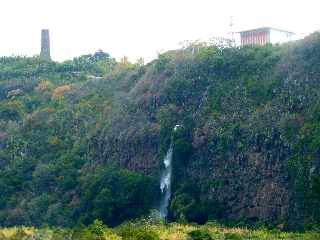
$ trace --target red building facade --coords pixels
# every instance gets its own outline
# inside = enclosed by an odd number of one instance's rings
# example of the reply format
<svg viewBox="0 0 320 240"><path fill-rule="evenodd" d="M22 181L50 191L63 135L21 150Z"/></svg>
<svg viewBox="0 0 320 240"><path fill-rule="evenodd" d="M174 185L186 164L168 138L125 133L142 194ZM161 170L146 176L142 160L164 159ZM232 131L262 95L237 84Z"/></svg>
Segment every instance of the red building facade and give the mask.
<svg viewBox="0 0 320 240"><path fill-rule="evenodd" d="M241 46L250 45L266 45L264 44L270 43L274 44L287 42L291 41L295 39L295 33L287 31L274 28L266 27L265 28L261 28L244 31L240 32Z"/></svg>
<svg viewBox="0 0 320 240"><path fill-rule="evenodd" d="M270 42L270 32L268 28L260 28L262 29L257 29L253 30L240 32L241 42L241 46L248 45L264 45Z"/></svg>

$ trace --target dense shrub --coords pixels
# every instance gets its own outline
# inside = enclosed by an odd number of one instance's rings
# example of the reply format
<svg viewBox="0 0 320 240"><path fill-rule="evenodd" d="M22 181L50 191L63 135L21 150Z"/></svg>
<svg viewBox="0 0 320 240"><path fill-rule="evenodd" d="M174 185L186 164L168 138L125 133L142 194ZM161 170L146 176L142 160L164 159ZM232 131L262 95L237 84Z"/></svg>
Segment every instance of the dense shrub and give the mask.
<svg viewBox="0 0 320 240"><path fill-rule="evenodd" d="M146 226L142 226L137 224L127 223L117 227L116 232L119 236L121 236L123 240L158 240L160 239L156 232L152 231L152 230L147 228Z"/></svg>
<svg viewBox="0 0 320 240"><path fill-rule="evenodd" d="M155 202L158 191L157 185L152 178L128 171L129 170L103 169L105 170L99 171L93 176L88 176L89 181L83 184L83 194L85 206L83 210L87 213L83 216L86 222L90 222L94 219L101 219L105 223L112 226L119 224L123 221L135 218L140 216L146 214Z"/></svg>
<svg viewBox="0 0 320 240"><path fill-rule="evenodd" d="M228 240L241 240L242 238L239 234L235 233L225 233L224 236L225 239Z"/></svg>
<svg viewBox="0 0 320 240"><path fill-rule="evenodd" d="M212 240L212 238L210 232L206 230L194 230L188 233L188 239L193 240Z"/></svg>
<svg viewBox="0 0 320 240"><path fill-rule="evenodd" d="M111 229L109 229L105 226L104 226L102 222L98 220L95 220L92 224L87 227L83 226L79 226L73 230L71 239L74 240L104 240L108 239L109 240L120 240L121 238L114 233ZM63 235L66 237L66 234Z"/></svg>

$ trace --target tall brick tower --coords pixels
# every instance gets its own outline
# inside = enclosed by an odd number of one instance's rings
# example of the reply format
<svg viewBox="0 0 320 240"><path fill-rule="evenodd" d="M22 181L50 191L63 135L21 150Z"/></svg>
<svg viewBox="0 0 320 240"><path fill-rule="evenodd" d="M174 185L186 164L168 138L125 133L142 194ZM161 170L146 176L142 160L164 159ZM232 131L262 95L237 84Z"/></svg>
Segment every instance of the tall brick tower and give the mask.
<svg viewBox="0 0 320 240"><path fill-rule="evenodd" d="M41 32L41 47L40 58L44 60L51 60L50 53L50 43L49 30L47 29L43 29Z"/></svg>

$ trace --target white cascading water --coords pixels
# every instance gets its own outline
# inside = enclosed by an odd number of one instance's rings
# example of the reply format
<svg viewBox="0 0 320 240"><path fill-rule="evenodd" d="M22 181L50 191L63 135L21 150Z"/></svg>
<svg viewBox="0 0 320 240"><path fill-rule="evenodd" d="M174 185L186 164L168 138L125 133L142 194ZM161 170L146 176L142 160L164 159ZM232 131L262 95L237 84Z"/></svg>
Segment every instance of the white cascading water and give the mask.
<svg viewBox="0 0 320 240"><path fill-rule="evenodd" d="M163 162L165 167L160 180L160 189L162 194L159 211L160 213L160 217L164 219L167 218L169 201L171 196L171 181L172 167L171 162L172 164L172 158L173 148L174 147L170 146L169 150L168 150Z"/></svg>
<svg viewBox="0 0 320 240"><path fill-rule="evenodd" d="M160 204L159 213L160 211L160 216L161 218L166 219L166 218L168 214L168 208L171 195L171 183L172 167L172 163L173 147L172 144L167 152L163 162L165 167L161 176L160 183L160 189L162 194ZM176 131L182 125L177 125L174 127L174 131Z"/></svg>

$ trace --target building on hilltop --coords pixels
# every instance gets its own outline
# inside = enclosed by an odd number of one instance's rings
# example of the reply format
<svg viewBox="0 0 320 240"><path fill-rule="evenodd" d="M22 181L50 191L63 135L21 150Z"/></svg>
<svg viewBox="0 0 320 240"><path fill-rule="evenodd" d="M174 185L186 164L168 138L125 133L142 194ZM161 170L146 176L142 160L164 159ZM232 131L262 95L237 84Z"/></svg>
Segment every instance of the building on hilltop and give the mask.
<svg viewBox="0 0 320 240"><path fill-rule="evenodd" d="M288 42L294 40L295 36L295 33L287 31L269 27L263 27L265 28L260 28L249 30L239 32L240 36L241 46L250 45L264 45L270 43L274 44Z"/></svg>
<svg viewBox="0 0 320 240"><path fill-rule="evenodd" d="M41 32L41 47L40 58L44 60L51 60L50 53L50 43L49 30L47 29L43 29Z"/></svg>

